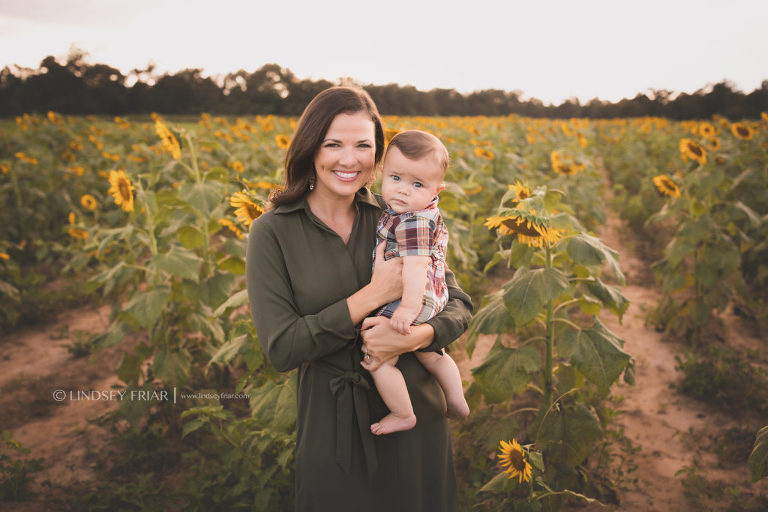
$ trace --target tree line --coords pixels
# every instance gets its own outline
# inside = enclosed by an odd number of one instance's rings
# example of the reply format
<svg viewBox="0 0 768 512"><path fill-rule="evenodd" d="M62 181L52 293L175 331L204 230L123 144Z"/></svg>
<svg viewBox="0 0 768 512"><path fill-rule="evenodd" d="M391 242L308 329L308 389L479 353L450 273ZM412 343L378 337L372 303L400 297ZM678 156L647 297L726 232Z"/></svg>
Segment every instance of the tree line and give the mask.
<svg viewBox="0 0 768 512"><path fill-rule="evenodd" d="M72 51L63 64L51 55L43 59L38 69L5 67L0 73L0 116L12 116L27 113L53 111L66 114L123 115L154 112L178 115L208 113L222 115L268 114L297 116L317 93L335 84L329 81L301 79L277 64L266 64L252 73L242 70L228 74L218 81L202 76L202 69L186 69L173 74L154 75L154 66L133 70L127 75L108 65L87 63L83 51ZM583 104L577 99L567 100L558 105L547 105L535 98L522 100L522 92L491 89L462 94L453 89L436 88L428 91L419 90L412 86L393 83L382 85L361 85L373 98L383 115L484 115L491 116L515 114L532 117L565 118L577 117L604 118L658 116L674 119L704 119L716 114L732 119L756 118L768 109L768 80L764 80L759 88L748 94L743 93L724 80L705 90L676 94L668 90L653 90L616 102L595 99Z"/></svg>

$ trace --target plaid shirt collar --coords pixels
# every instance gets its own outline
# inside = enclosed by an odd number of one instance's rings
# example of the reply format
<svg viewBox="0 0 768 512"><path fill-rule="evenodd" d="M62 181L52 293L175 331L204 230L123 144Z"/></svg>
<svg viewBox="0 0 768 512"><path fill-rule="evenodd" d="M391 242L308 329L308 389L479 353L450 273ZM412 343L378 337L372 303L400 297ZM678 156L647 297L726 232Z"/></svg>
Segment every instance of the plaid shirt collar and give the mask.
<svg viewBox="0 0 768 512"><path fill-rule="evenodd" d="M406 212L399 214L390 208L388 205L385 211L390 217L401 215L407 218L415 214L415 211ZM438 196L435 196L429 204L422 210L416 210L419 211L430 210L434 210L438 208Z"/></svg>

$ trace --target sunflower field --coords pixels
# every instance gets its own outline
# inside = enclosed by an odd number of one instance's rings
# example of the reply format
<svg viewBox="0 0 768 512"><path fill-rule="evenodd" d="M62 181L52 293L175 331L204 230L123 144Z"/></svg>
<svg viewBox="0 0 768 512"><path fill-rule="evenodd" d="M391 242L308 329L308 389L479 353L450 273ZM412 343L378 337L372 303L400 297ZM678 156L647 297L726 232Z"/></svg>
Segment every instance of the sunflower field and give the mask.
<svg viewBox="0 0 768 512"><path fill-rule="evenodd" d="M647 322L696 349L707 343L706 331L724 310L734 310L748 325L768 326L768 113L757 121L733 121L720 117L705 121L674 122L659 118L605 120L504 117L384 117L387 140L400 130L415 128L435 133L451 152L451 163L439 204L451 236L448 264L475 302L475 314L468 333L456 347L472 356L479 339L493 339L483 362L475 367L466 393L473 415L455 431L462 504L477 510L555 510L571 502L611 501L615 491L604 465L613 422L609 400L615 382L634 383L634 361L623 340L600 320L601 311L621 319L631 305L621 291L626 282L619 253L600 239L599 232L609 216L618 214L641 240L663 298L647 314ZM78 117L50 113L0 121L0 325L4 331L38 321L43 313L85 302L111 305L110 328L86 340L86 353L135 340L114 370L125 391L211 392L248 395L234 406L212 398L187 398L176 403L124 402L106 418L123 434L180 441L184 451L184 483L170 487L164 498L186 510L239 509L282 510L291 507L295 409L295 377L275 372L263 355L251 322L245 287L246 238L251 221L263 213L270 191L282 183L284 157L297 119L268 116L241 118ZM749 462L755 480L768 475L768 437L762 429ZM54 292L51 283L70 284L66 296Z"/></svg>

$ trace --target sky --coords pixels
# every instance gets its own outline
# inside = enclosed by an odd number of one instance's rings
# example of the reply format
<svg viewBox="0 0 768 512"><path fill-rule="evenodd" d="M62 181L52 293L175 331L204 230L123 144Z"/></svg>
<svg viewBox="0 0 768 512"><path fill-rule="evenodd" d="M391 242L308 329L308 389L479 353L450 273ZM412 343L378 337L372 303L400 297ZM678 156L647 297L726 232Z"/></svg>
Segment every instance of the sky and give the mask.
<svg viewBox="0 0 768 512"><path fill-rule="evenodd" d="M575 96L583 103L593 98L615 101L654 89L691 93L727 79L738 91L751 92L768 78L768 1L762 0L635 0L526 1L510 0L389 0L380 3L361 0L268 1L256 0L0 0L0 67L14 65L36 68L48 54L63 59L73 45L89 53L89 62L107 64L125 72L154 63L159 74L201 67L205 76L220 76L243 69L249 73L270 62L291 70L299 78L335 80L349 77L361 84L411 84L419 89L452 88L464 93L488 88L522 92L523 99L534 97L555 105Z"/></svg>

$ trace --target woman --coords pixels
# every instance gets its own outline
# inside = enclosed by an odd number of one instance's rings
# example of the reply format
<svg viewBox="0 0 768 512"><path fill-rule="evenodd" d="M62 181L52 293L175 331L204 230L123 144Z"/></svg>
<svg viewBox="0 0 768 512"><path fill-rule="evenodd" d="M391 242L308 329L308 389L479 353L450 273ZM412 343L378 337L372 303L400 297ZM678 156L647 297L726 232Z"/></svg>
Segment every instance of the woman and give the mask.
<svg viewBox="0 0 768 512"><path fill-rule="evenodd" d="M444 395L434 379L410 352L418 349L438 351L464 332L472 312L469 297L457 286L453 273L447 272L450 300L443 312L404 337L391 329L387 318L365 316L402 295L401 262L396 259L383 261L383 248L376 248L376 262L371 272L376 226L383 204L368 189L384 150L383 128L375 104L364 90L336 86L317 95L302 113L286 157L286 182L283 191L272 198L272 209L253 222L248 240L247 279L251 309L259 340L269 360L280 372L298 368L298 393L296 471L296 510L307 511L385 510L390 511L455 510L456 488ZM368 426L388 413L367 372L360 365L363 357L376 364L402 353L397 365L406 379L418 422L414 430L383 436L373 436Z"/></svg>

